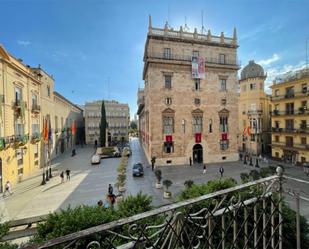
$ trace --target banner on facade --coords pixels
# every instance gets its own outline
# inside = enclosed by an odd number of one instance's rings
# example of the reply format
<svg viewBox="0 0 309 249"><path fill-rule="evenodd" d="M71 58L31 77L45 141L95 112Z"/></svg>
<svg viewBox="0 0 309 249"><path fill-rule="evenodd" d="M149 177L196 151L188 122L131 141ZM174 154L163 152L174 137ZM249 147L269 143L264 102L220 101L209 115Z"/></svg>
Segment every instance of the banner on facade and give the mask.
<svg viewBox="0 0 309 249"><path fill-rule="evenodd" d="M202 133L195 133L195 143L201 143L201 136L202 138L201 134Z"/></svg>
<svg viewBox="0 0 309 249"><path fill-rule="evenodd" d="M192 78L199 79L204 79L205 77L205 62L203 57L192 57Z"/></svg>
<svg viewBox="0 0 309 249"><path fill-rule="evenodd" d="M165 140L167 142L172 142L172 135L166 135Z"/></svg>
<svg viewBox="0 0 309 249"><path fill-rule="evenodd" d="M222 133L221 135L221 137L222 135L221 140L228 140L228 138L227 133Z"/></svg>

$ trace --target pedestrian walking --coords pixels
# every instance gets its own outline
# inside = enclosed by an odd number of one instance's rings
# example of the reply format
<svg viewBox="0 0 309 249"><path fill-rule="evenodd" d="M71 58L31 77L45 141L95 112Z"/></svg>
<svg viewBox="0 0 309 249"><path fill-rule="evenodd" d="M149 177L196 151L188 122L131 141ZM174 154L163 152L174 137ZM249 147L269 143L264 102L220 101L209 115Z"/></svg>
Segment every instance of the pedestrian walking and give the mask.
<svg viewBox="0 0 309 249"><path fill-rule="evenodd" d="M3 193L3 197L7 196L6 195L6 193L10 193L8 194L10 195L14 194L11 192L11 186L10 181L7 181L5 185L5 191Z"/></svg>
<svg viewBox="0 0 309 249"><path fill-rule="evenodd" d="M303 165L303 169L305 174L308 176L309 176L309 163L307 162L306 161Z"/></svg>
<svg viewBox="0 0 309 249"><path fill-rule="evenodd" d="M97 140L95 140L94 145L95 148L97 148Z"/></svg>
<svg viewBox="0 0 309 249"><path fill-rule="evenodd" d="M68 169L66 169L66 180L70 180L70 170Z"/></svg>
<svg viewBox="0 0 309 249"><path fill-rule="evenodd" d="M108 189L108 194L111 195L113 194L113 188L111 184L109 184Z"/></svg>
<svg viewBox="0 0 309 249"><path fill-rule="evenodd" d="M151 161L152 171L154 171L154 169L156 158L154 157L152 157Z"/></svg>
<svg viewBox="0 0 309 249"><path fill-rule="evenodd" d="M221 166L219 170L221 177L222 179L224 171L224 170L225 169Z"/></svg>
<svg viewBox="0 0 309 249"><path fill-rule="evenodd" d="M189 157L189 163L191 167L192 165L192 159L193 158Z"/></svg>
<svg viewBox="0 0 309 249"><path fill-rule="evenodd" d="M204 164L203 167L203 174L206 174L206 170L207 170L206 164Z"/></svg>
<svg viewBox="0 0 309 249"><path fill-rule="evenodd" d="M61 179L61 183L64 183L64 174L63 170L60 174Z"/></svg>

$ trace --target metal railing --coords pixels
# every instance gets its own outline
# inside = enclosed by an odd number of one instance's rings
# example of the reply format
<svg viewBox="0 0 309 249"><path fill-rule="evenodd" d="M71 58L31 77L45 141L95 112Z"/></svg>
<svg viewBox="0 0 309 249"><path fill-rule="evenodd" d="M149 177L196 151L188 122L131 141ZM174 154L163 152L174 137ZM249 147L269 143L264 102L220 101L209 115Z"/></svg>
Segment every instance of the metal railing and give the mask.
<svg viewBox="0 0 309 249"><path fill-rule="evenodd" d="M300 115L305 114L303 115L309 114L309 110L305 109L301 109L297 110L289 110L283 111L275 110L269 113L273 116L277 116L294 115Z"/></svg>
<svg viewBox="0 0 309 249"><path fill-rule="evenodd" d="M170 60L184 61L191 62L192 60L192 55L185 55L175 54L171 53L171 54L162 53L148 52L146 55L147 58L157 59ZM240 64L241 63L234 59L227 59L221 60L218 56L218 58L205 57L205 63L213 64L226 65L233 66L237 66L237 68Z"/></svg>
<svg viewBox="0 0 309 249"><path fill-rule="evenodd" d="M171 204L146 212L105 224L100 225L50 240L39 245L30 245L23 247L28 249L37 248L51 248L55 246L61 246L61 248L97 248L112 249L147 248L151 249L160 248L165 249L192 248L277 248L282 249L283 241L282 229L283 225L282 210L282 169L278 167L276 175L250 182L195 198Z"/></svg>
<svg viewBox="0 0 309 249"><path fill-rule="evenodd" d="M292 93L285 94L281 95L277 95L271 96L271 100L274 101L285 99L296 98L303 97L307 97L309 95L309 91L307 90L304 90L300 91Z"/></svg>

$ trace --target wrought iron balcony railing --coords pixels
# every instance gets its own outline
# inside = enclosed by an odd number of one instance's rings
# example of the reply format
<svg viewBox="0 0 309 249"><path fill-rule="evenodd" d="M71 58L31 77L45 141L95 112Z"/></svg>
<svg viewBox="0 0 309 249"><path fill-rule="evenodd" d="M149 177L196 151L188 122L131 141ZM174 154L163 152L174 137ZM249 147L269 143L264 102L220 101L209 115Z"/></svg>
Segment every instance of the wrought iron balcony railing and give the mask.
<svg viewBox="0 0 309 249"><path fill-rule="evenodd" d="M184 61L191 62L192 60L192 55L171 54L159 53L151 52L149 52L146 54L146 58L152 59L156 59L171 60ZM226 58L223 60L218 57L218 58L205 57L205 63L223 65L235 66L239 67L240 64L241 63L234 59L226 59Z"/></svg>
<svg viewBox="0 0 309 249"><path fill-rule="evenodd" d="M100 225L50 240L39 245L30 245L23 247L28 249L37 248L69 248L102 248L106 249L127 248L150 249L160 248L164 249L223 248L282 248L283 238L282 229L283 225L282 208L282 169L278 167L276 175L233 187L195 198L161 207L153 210L105 224Z"/></svg>

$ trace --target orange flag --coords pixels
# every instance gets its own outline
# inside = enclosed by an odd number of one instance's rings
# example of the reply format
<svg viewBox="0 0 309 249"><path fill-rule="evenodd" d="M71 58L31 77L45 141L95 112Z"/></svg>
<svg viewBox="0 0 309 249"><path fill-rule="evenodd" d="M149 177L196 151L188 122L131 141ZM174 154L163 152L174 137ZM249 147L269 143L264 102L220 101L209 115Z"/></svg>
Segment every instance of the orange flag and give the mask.
<svg viewBox="0 0 309 249"><path fill-rule="evenodd" d="M72 124L72 129L71 127L72 131L72 135L74 136L76 132L76 126L75 119Z"/></svg>
<svg viewBox="0 0 309 249"><path fill-rule="evenodd" d="M44 141L48 141L48 120L46 119L44 120L44 124L43 137Z"/></svg>

